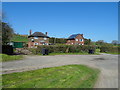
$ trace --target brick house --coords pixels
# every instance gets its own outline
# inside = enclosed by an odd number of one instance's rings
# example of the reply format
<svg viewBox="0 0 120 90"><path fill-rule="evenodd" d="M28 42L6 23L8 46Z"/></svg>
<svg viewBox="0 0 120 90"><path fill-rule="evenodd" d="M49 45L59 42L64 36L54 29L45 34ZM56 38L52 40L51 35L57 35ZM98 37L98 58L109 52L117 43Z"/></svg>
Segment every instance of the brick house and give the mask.
<svg viewBox="0 0 120 90"><path fill-rule="evenodd" d="M75 34L71 35L67 40L67 43L65 44L70 45L84 45L84 39L83 34Z"/></svg>
<svg viewBox="0 0 120 90"><path fill-rule="evenodd" d="M49 37L47 35L47 31L44 35L42 32L34 32L33 35L31 29L30 31L30 35L28 37L29 41L28 42L28 48L37 48L37 46L42 45L49 45Z"/></svg>

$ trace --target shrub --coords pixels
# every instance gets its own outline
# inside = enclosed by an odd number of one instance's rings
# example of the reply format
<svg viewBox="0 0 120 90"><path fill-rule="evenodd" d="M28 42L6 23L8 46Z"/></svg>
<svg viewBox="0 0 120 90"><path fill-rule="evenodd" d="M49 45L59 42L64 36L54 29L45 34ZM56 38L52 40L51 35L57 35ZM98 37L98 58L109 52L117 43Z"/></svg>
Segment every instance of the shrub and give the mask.
<svg viewBox="0 0 120 90"><path fill-rule="evenodd" d="M100 52L107 52L114 53L118 53L118 52L120 49L120 47L108 46L101 46L100 48Z"/></svg>
<svg viewBox="0 0 120 90"><path fill-rule="evenodd" d="M28 49L31 53L32 51L32 54L39 54L40 52L41 51L36 48L30 48Z"/></svg>

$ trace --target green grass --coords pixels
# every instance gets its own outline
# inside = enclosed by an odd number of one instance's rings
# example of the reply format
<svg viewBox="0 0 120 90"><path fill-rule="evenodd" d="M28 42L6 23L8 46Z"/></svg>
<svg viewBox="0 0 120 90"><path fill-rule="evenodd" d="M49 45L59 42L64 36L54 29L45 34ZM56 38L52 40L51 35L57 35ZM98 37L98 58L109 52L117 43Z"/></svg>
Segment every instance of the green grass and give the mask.
<svg viewBox="0 0 120 90"><path fill-rule="evenodd" d="M12 55L0 54L0 58L1 56L0 61L1 62L10 61L14 60L18 60L23 59L23 56L21 55Z"/></svg>
<svg viewBox="0 0 120 90"><path fill-rule="evenodd" d="M28 42L28 37L26 36L14 35L11 41L18 42Z"/></svg>
<svg viewBox="0 0 120 90"><path fill-rule="evenodd" d="M113 54L117 55L120 54L120 53L114 52L107 52L107 54Z"/></svg>
<svg viewBox="0 0 120 90"><path fill-rule="evenodd" d="M99 55L99 53L90 54L86 53L49 53L49 55Z"/></svg>
<svg viewBox="0 0 120 90"><path fill-rule="evenodd" d="M2 75L3 87L4 88L93 88L96 81L98 77L100 71L98 69L94 69L83 65L67 65L63 66L49 68L45 68L37 70L30 71L24 72L14 73L10 74L6 74Z"/></svg>

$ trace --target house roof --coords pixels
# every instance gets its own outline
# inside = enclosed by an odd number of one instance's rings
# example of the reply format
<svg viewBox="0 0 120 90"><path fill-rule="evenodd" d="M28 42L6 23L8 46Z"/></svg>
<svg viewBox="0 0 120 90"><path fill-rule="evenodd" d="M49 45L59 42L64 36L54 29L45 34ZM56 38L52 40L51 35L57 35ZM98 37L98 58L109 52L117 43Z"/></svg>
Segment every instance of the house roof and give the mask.
<svg viewBox="0 0 120 90"><path fill-rule="evenodd" d="M71 35L68 39L68 40L73 39L74 39L79 35L81 35L83 37L82 35L84 34L75 34Z"/></svg>
<svg viewBox="0 0 120 90"><path fill-rule="evenodd" d="M33 34L28 36L28 38L31 37L44 37L48 38L50 37L46 35L41 32L34 32Z"/></svg>

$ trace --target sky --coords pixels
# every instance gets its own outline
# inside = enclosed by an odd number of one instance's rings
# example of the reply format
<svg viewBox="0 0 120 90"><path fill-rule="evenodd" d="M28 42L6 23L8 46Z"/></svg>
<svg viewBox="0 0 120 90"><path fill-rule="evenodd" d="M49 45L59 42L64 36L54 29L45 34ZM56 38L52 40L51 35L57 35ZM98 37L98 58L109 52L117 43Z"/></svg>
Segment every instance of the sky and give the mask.
<svg viewBox="0 0 120 90"><path fill-rule="evenodd" d="M111 40L118 40L118 3L116 2L15 2L3 2L2 5L3 12L4 12L6 17L4 20L4 21L9 23L16 33L29 35L29 31L31 28L32 32L32 33L37 32L44 32L42 33L48 32L48 36L52 37L63 38L68 38L70 35L75 34L79 34L77 33L83 34L85 38L91 39L93 41L104 40L104 41L109 43L113 41Z"/></svg>

